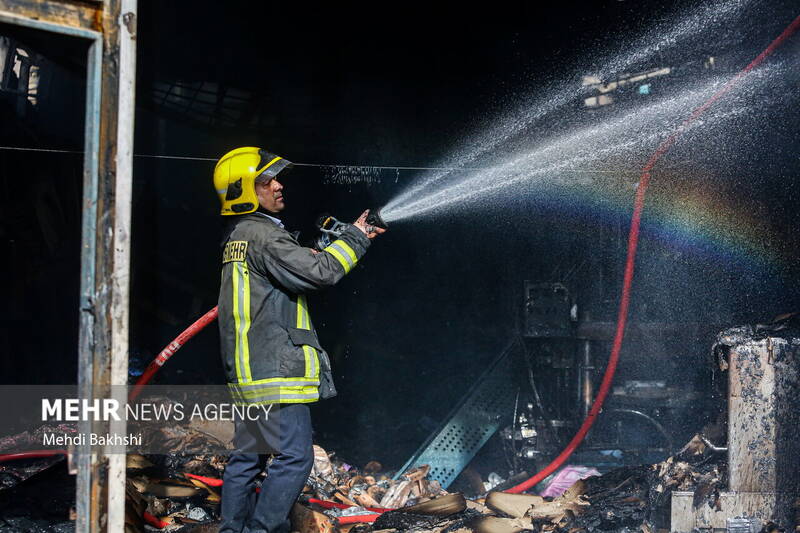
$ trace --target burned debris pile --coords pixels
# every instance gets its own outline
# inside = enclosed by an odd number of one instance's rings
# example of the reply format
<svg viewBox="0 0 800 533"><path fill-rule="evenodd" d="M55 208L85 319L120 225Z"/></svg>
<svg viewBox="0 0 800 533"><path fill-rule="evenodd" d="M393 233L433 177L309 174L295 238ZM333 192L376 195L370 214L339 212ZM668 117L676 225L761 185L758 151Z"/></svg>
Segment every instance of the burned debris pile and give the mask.
<svg viewBox="0 0 800 533"><path fill-rule="evenodd" d="M301 533L330 533L349 530L353 533L407 531L449 533L463 532L494 533L529 531L564 533L634 530L649 532L669 527L669 504L672 491L694 490L696 506L715 506L727 481L725 456L705 444L699 435L677 454L658 464L618 468L603 475L579 481L555 499L529 494L489 493L473 500L443 490L438 482L427 478L429 467L420 466L393 480L376 461L358 469L315 445L315 462L306 487L291 513L292 529ZM225 456L207 455L129 455L127 459L126 531L213 531L218 524ZM5 492L17 490L26 483L18 483Z"/></svg>
<svg viewBox="0 0 800 533"><path fill-rule="evenodd" d="M0 532L5 533L66 533L75 530L75 477L69 474L67 462L63 456L54 456L12 461L0 463L0 470L5 479L10 482L0 486Z"/></svg>
<svg viewBox="0 0 800 533"><path fill-rule="evenodd" d="M74 477L70 475L64 454L49 454L45 452L31 457L0 462L0 532L11 532L24 531L34 533L74 531L75 482ZM31 430L0 438L0 457L9 454L12 458L18 451L41 447L42 435L54 432L69 434L75 432L75 427L65 424L58 425L43 425L35 430Z"/></svg>
<svg viewBox="0 0 800 533"><path fill-rule="evenodd" d="M187 526L212 522L217 518L221 499L221 479L225 464L224 456L182 455L127 456L126 512L125 521L127 531L143 531L144 524L160 529L171 531L183 530Z"/></svg>
<svg viewBox="0 0 800 533"><path fill-rule="evenodd" d="M466 500L460 495L448 495L437 482L427 479L429 469L426 465L408 472L398 480L392 480L377 461L369 463L361 470L328 454L320 447L314 446L315 458L313 469L304 492L292 515L294 523L318 530L327 526L330 531L340 524L357 522L357 515L365 515L398 525L405 522L426 519L430 526L458 521L452 515L460 513L462 520L472 515L465 513ZM129 454L127 458L126 526L130 532L158 529L165 531L195 531L200 525L212 526L218 523L224 470L226 459L225 455L192 455L188 454L148 455ZM458 497L460 502L449 502L439 497ZM394 508L403 508L402 517L396 516ZM253 490L259 492L260 478ZM200 437L196 434L191 434L192 441ZM423 505L417 510L413 504Z"/></svg>
<svg viewBox="0 0 800 533"><path fill-rule="evenodd" d="M696 436L680 453L652 466L633 466L618 468L599 477L594 477L578 482L557 501L574 506L567 512L558 517L546 516L544 522L536 517L541 508L535 507L530 511L533 520L544 531L552 530L565 533L569 531L605 531L627 529L640 529L647 532L669 527L670 494L677 490L695 490L695 506L706 505L715 506L726 481L725 458L710 449Z"/></svg>
<svg viewBox="0 0 800 533"><path fill-rule="evenodd" d="M363 476L358 473L349 478L353 483L343 482L335 492L315 493L317 499L309 497L295 507L293 526L299 532L346 530L360 515L372 525L361 524L350 531L427 531L442 533L473 531L481 533L532 531L564 533L631 530L654 531L668 526L670 497L673 490L695 490L695 505L717 505L717 498L726 481L725 456L709 448L698 435L679 453L658 464L619 468L601 476L578 481L562 495L554 499L534 495L493 492L474 500L465 500L461 494L448 494L440 489L437 494L417 490L408 492L413 496L395 510L381 512L359 501L360 493L351 488L359 485ZM405 491L404 487L427 480L419 475L428 469L421 467L410 472L393 483L380 500L372 495L369 503L388 503L387 496ZM332 494L333 498L348 505L359 505L343 509L322 507L319 500ZM313 478L326 480L341 467L319 470L315 467ZM372 485L368 481L365 492L387 480L381 480ZM318 448L318 462L328 465ZM435 482L429 482L428 487L436 488Z"/></svg>
<svg viewBox="0 0 800 533"><path fill-rule="evenodd" d="M333 501L355 507L396 509L445 494L437 481L428 480L426 477L430 469L427 465L408 471L398 480L392 480L385 474L380 474L382 464L372 461L360 470L342 461L333 459L323 448L314 445L314 464L308 484L317 498Z"/></svg>

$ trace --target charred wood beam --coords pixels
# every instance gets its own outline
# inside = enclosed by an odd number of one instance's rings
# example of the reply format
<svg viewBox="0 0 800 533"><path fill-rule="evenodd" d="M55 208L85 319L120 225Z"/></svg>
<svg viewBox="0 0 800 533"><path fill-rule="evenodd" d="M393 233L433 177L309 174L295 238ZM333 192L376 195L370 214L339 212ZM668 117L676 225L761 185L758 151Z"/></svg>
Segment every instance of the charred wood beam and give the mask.
<svg viewBox="0 0 800 533"><path fill-rule="evenodd" d="M78 385L80 397L89 399L110 397L112 381L113 300L115 205L117 116L119 101L119 37L116 22L120 14L120 0L111 0L105 4L101 19L107 31L103 33L101 41L93 43L94 55L90 52L87 87L87 139L84 188L84 212L82 274L82 292L84 299L81 310L81 326ZM78 468L76 501L77 513L76 529L95 532L113 530L109 515L117 515L116 504L110 505L109 495L117 491L108 483L113 477L110 472L111 456L88 445L79 447L76 459ZM82 432L101 434L110 433L111 429L108 421L80 422ZM93 80L91 74L99 69L100 80Z"/></svg>
<svg viewBox="0 0 800 533"><path fill-rule="evenodd" d="M73 28L99 32L103 32L103 2L99 0L95 1L89 0L61 0L57 2L43 2L39 0L1 0L0 9L7 13L26 19L40 20Z"/></svg>
<svg viewBox="0 0 800 533"><path fill-rule="evenodd" d="M62 0L58 1L24 0L1 0L0 5L0 10L25 19L41 20L60 25L74 28L99 32L103 32L104 1Z"/></svg>

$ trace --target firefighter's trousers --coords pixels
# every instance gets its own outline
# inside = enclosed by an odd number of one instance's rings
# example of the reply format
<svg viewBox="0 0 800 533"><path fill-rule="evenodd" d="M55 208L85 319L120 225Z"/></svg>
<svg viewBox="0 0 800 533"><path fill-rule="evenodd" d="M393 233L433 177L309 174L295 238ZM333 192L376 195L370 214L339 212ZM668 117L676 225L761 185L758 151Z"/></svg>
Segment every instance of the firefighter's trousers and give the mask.
<svg viewBox="0 0 800 533"><path fill-rule="evenodd" d="M221 506L222 522L219 533L284 533L290 530L288 516L292 506L304 486L313 465L312 431L309 407L304 404L283 404L276 420L263 417L253 421L237 421L234 442L236 451L230 458L225 470ZM267 469L267 475L258 494L254 490L254 482L259 473L265 468L268 456L263 450L275 450L276 454Z"/></svg>

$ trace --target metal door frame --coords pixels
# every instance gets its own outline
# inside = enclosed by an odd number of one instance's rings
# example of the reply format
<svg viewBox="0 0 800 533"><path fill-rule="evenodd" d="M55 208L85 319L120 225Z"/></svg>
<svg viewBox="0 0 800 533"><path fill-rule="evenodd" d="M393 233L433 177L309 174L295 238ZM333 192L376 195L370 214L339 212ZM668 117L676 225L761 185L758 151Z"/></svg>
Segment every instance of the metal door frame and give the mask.
<svg viewBox="0 0 800 533"><path fill-rule="evenodd" d="M82 224L81 239L81 275L79 309L79 350L78 393L81 398L100 398L109 396L111 385L127 384L132 160L135 87L136 20L137 0L70 1L0 0L0 22L82 39L88 41L85 114ZM108 454L102 449L93 449L87 444L77 449L74 457L77 470L76 489L76 532L122 531L124 527L125 481L125 455ZM100 422L80 422L82 432L125 431L124 424Z"/></svg>

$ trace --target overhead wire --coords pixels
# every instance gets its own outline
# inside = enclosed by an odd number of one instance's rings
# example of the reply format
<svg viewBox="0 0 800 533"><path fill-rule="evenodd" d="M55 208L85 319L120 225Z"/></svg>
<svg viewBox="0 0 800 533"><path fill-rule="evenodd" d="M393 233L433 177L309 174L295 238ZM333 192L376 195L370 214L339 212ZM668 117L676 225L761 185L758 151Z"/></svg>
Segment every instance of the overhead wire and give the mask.
<svg viewBox="0 0 800 533"><path fill-rule="evenodd" d="M385 165L355 164L323 163L313 163L293 162L293 166L318 168L355 169L406 171L470 171L491 170L497 167L456 167ZM160 155L156 154L133 154L133 158L143 158L169 160L182 160L216 162L219 158L196 156ZM82 154L85 151L48 148L43 148L12 146L0 146L0 150L5 151L40 152L49 153ZM633 173L633 171L619 170L564 169L563 172L596 174L616 174Z"/></svg>

